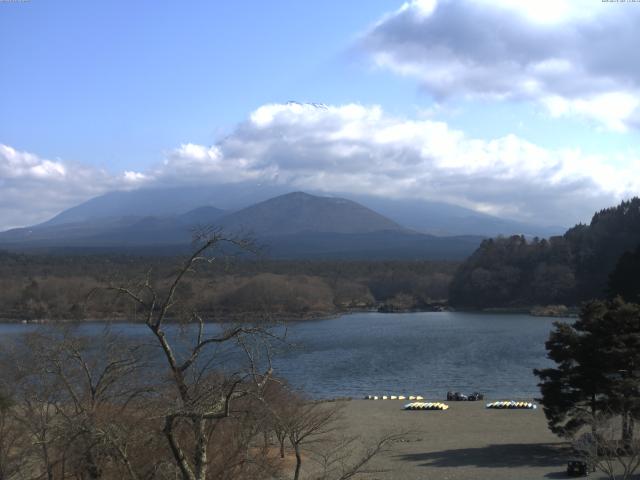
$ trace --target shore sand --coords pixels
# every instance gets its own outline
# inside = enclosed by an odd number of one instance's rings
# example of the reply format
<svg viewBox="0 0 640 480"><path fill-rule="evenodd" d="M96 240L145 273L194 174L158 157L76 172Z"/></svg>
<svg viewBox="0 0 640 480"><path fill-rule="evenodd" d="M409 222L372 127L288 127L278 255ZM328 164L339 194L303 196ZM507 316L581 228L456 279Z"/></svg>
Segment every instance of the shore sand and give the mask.
<svg viewBox="0 0 640 480"><path fill-rule="evenodd" d="M470 402L446 402L451 407L445 411L406 411L402 409L405 401L389 400L383 401L353 400L345 402L344 427L351 434L358 435L365 441L370 441L392 432L410 432L403 441L395 442L391 450L382 453L369 464L370 469L378 471L364 475L358 478L386 480L395 479L435 479L440 480L491 479L496 480L565 478L566 464L571 455L568 444L548 430L544 414L540 407L535 410L494 410L485 408L486 401Z"/></svg>

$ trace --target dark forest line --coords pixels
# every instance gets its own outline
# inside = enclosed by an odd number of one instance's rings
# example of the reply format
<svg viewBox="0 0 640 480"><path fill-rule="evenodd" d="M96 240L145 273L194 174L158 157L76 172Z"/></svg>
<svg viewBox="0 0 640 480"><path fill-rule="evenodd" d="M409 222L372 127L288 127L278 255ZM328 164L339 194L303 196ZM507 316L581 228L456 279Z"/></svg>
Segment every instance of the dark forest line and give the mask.
<svg viewBox="0 0 640 480"><path fill-rule="evenodd" d="M640 249L640 198L634 198L617 206L599 211L593 217L589 225L580 224L568 230L564 235L543 239L527 239L522 236L500 237L483 241L480 247L458 268L451 285L449 299L453 306L468 308L516 308L537 305L558 305L577 306L582 302L597 298L611 298L620 294L626 301L638 301L640 292L638 285Z"/></svg>
<svg viewBox="0 0 640 480"><path fill-rule="evenodd" d="M238 320L244 317L267 316L292 319L316 318L354 311L406 311L439 308L446 302L449 285L459 263L443 261L292 261L227 259L227 261L199 266L199 273L184 280L180 293L190 307L217 321ZM160 290L168 288L168 282L182 261L182 257L151 257L123 255L35 255L0 252L0 319L4 321L50 321L111 319L118 320L139 320L130 304L107 287L114 285L133 285L147 278Z"/></svg>

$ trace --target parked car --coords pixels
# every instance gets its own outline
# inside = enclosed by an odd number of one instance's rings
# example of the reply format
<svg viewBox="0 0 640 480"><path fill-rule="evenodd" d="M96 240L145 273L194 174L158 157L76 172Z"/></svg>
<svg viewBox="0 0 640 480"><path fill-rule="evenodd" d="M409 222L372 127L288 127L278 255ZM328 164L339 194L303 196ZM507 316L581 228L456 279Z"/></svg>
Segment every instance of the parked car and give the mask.
<svg viewBox="0 0 640 480"><path fill-rule="evenodd" d="M586 461L580 460L570 460L567 464L567 470L566 472L568 476L573 477L581 477L588 476L588 466Z"/></svg>
<svg viewBox="0 0 640 480"><path fill-rule="evenodd" d="M480 393L476 392L469 395L466 395L459 392L453 392L449 391L447 394L447 401L475 401L484 399L484 395Z"/></svg>

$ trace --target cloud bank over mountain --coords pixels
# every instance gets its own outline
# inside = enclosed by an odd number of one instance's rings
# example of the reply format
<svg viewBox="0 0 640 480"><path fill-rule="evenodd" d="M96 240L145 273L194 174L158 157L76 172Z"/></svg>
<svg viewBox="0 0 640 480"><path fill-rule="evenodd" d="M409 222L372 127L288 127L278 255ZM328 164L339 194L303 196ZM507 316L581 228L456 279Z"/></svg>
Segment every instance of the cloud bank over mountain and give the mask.
<svg viewBox="0 0 640 480"><path fill-rule="evenodd" d="M400 75L415 78L421 86L440 101L452 97L534 101L554 117L574 116L586 119L604 128L620 132L638 128L640 124L640 66L635 59L637 46L640 42L640 9L636 3L598 2L587 3L565 0L527 2L508 0L414 0L384 17L361 37L360 46L370 54L375 65Z"/></svg>
<svg viewBox="0 0 640 480"><path fill-rule="evenodd" d="M133 172L124 172L120 175L113 175L87 165L65 161L58 159L52 160L40 157L36 154L19 150L0 143L0 228L4 229L19 226L30 225L47 219L64 209L86 199L116 188L132 188L138 184L141 177Z"/></svg>
<svg viewBox="0 0 640 480"><path fill-rule="evenodd" d="M49 218L61 210L109 190L172 185L215 184L251 181L289 186L293 189L337 193L371 194L393 198L414 198L446 202L505 217L540 223L568 225L578 220L586 220L591 212L640 191L640 179L635 174L640 168L640 159L636 157L620 158L614 166L609 159L584 153L578 149L550 150L513 135L488 140L473 138L443 122L428 119L396 117L385 113L381 107L354 104L330 105L288 103L263 105L255 110L227 136L212 146L185 144L167 153L164 160L148 171L113 174L84 165L48 159L4 145L0 145L0 175L3 195L0 200L1 228L32 224Z"/></svg>
<svg viewBox="0 0 640 480"><path fill-rule="evenodd" d="M448 202L493 214L524 220L533 219L559 223L573 222L594 210L638 190L639 182L632 174L640 165L638 158L623 160L623 165L611 166L605 158L586 154L577 149L553 151L540 147L514 135L488 140L472 138L442 122L430 120L399 118L388 115L378 106L347 105L333 106L289 103L266 105L259 108L229 136L213 147L186 145L172 152L164 167L153 174L156 179L169 178L181 171L198 171L214 180L232 181L249 179L287 184L299 189L310 189L327 192L369 193L396 198L418 198Z"/></svg>

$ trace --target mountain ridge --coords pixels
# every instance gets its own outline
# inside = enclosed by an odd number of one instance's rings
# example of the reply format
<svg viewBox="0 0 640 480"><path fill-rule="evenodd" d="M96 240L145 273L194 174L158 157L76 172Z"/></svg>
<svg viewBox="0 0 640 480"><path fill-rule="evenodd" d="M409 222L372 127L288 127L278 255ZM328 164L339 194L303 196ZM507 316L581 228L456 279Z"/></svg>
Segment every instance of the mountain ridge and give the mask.
<svg viewBox="0 0 640 480"><path fill-rule="evenodd" d="M390 230L405 230L402 226L378 213L356 202L342 198L317 196L298 191L282 195L260 202L228 215L220 219L221 226L233 231L238 230L243 230L248 227L251 232L259 236L268 235L282 235L309 232L361 233Z"/></svg>
<svg viewBox="0 0 640 480"><path fill-rule="evenodd" d="M157 187L126 191L113 191L91 199L64 211L37 226L48 226L113 217L132 216L142 217L151 216L163 217L180 215L200 207L209 206L230 212L234 212L278 196L292 192L287 186L245 182L239 183L210 186L168 187ZM546 237L563 234L567 227L531 224L514 220L500 218L455 205L441 202L416 199L391 199L372 195L337 192L330 194L310 190L306 193L333 198L342 198L354 201L374 211L407 228L424 233L441 236L454 235L477 235L490 237L500 235L523 234L530 237Z"/></svg>
<svg viewBox="0 0 640 480"><path fill-rule="evenodd" d="M358 203L344 198L317 196L302 192L290 192L230 213L212 206L201 206L181 214L167 217L146 216L108 217L70 223L47 222L30 228L13 230L0 234L0 247L12 249L83 249L92 248L117 250L148 247L181 250L192 241L193 233L199 226L214 225L233 235L250 234L274 256L280 258L427 258L464 258L479 244L481 237L438 237L413 231Z"/></svg>

